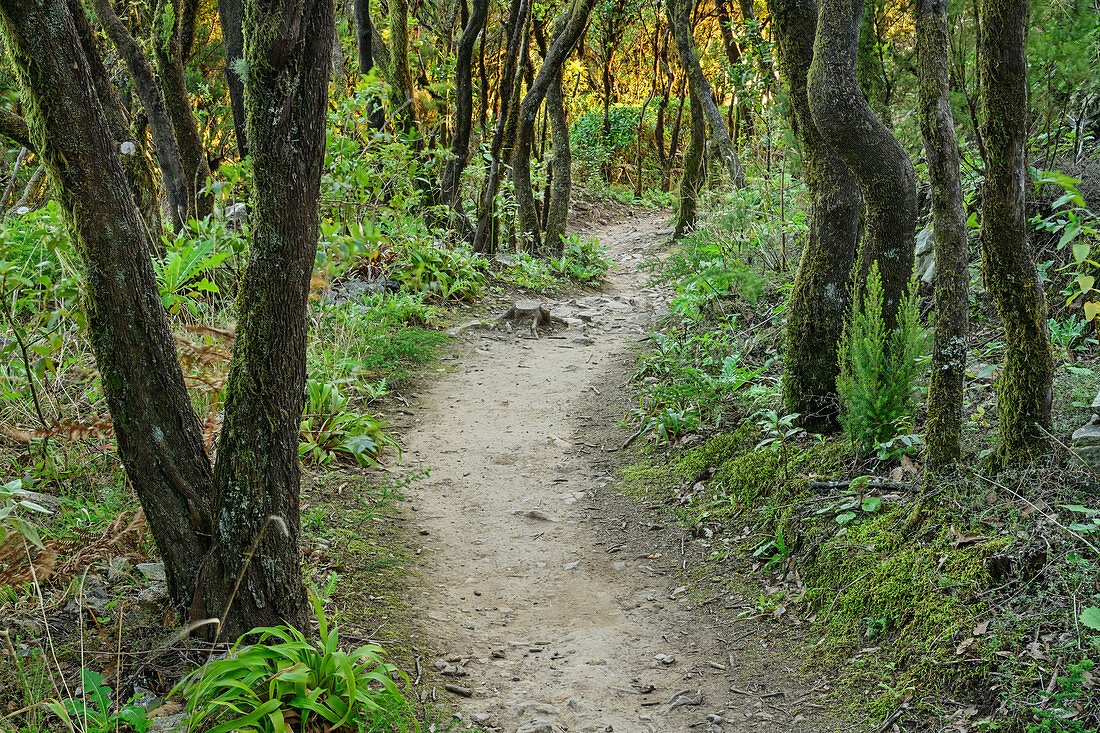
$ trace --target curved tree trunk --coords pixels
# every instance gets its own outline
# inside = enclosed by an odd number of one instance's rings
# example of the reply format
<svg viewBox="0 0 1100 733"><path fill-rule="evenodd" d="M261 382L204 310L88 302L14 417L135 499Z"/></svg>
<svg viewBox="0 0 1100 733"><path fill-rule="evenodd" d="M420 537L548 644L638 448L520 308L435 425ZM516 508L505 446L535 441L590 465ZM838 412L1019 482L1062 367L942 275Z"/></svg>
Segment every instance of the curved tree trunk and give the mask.
<svg viewBox="0 0 1100 733"><path fill-rule="evenodd" d="M564 102L562 83L562 73L560 69L548 89L546 101L552 136L552 165L553 176L546 220L545 239L550 250L555 253L561 250L566 231L571 193L571 149L568 120Z"/></svg>
<svg viewBox="0 0 1100 733"><path fill-rule="evenodd" d="M700 178L704 149L706 142L706 125L705 116L694 90L689 89L691 125L689 142L684 154L684 165L679 187L679 204L675 229L673 238L678 239L694 228L697 221L697 197L701 182Z"/></svg>
<svg viewBox="0 0 1100 733"><path fill-rule="evenodd" d="M528 236L533 252L541 253L543 249L537 213L535 209L530 176L530 146L539 109L554 79L559 77L564 63L579 38L586 24L595 0L575 0L570 9L555 24L555 33L538 73L530 85L521 103L518 117L519 123L518 142L513 158L513 170L520 228Z"/></svg>
<svg viewBox="0 0 1100 733"><path fill-rule="evenodd" d="M488 0L472 0L471 14L460 38L456 52L456 103L454 136L452 143L452 158L446 162L441 184L441 201L462 216L460 193L461 177L468 161L473 118L472 59L477 39L484 27L488 11Z"/></svg>
<svg viewBox="0 0 1100 733"><path fill-rule="evenodd" d="M934 341L927 409L925 452L927 462L934 467L950 466L960 459L965 371L967 353L969 268L965 210L962 191L957 142L950 101L949 50L946 0L917 0L913 8L916 34L919 94L919 112L927 166L931 182L935 243L935 300Z"/></svg>
<svg viewBox="0 0 1100 733"><path fill-rule="evenodd" d="M838 429L839 404L835 386L839 370L837 349L850 305L850 276L858 241L858 225L862 202L858 181L841 159L826 145L811 114L807 94L807 73L812 61L818 11L815 0L770 0L769 8L773 23L779 67L788 85L795 126L803 148L804 173L811 197L810 225L788 307L783 386L785 410L801 415L800 424L812 432L830 432Z"/></svg>
<svg viewBox="0 0 1100 733"><path fill-rule="evenodd" d="M159 28L164 28L169 37L157 39L155 56L162 90L168 114L172 121L188 194L188 216L201 220L212 213L214 198L211 192L203 192L210 178L210 170L205 149L192 108L185 74L186 58L181 39L183 17L180 0L161 0L161 6L157 14ZM168 11L168 7L173 7L173 17L178 20L171 26L160 20Z"/></svg>
<svg viewBox="0 0 1100 733"><path fill-rule="evenodd" d="M1042 448L1045 442L1037 427L1050 427L1053 365L1044 293L1027 242L1025 196L1027 173L1025 157L1027 104L1026 87L1026 40L1028 9L1027 0L978 0L980 22L979 45L980 92L987 166L982 196L983 207L980 239L985 280L1005 327L1006 350L1003 368L997 387L999 433L998 458L1004 464L1015 462Z"/></svg>
<svg viewBox="0 0 1100 733"><path fill-rule="evenodd" d="M693 94L702 106L706 118L711 129L711 136L717 145L731 179L737 188L745 188L746 181L725 121L715 102L711 86L704 74L694 47L693 26L691 20L691 12L693 4L690 0L668 0L669 19L677 43L680 59Z"/></svg>
<svg viewBox="0 0 1100 733"><path fill-rule="evenodd" d="M110 0L93 0L95 14L107 35L123 60L134 82L134 87L148 118L164 185L170 218L174 230L179 231L188 217L188 195L186 177L175 134L161 89L157 83L152 68L139 45L115 12Z"/></svg>
<svg viewBox="0 0 1100 733"><path fill-rule="evenodd" d="M169 591L176 607L185 609L190 603L211 531L210 514L211 472L198 421L188 396L152 265L150 245L120 162L118 143L113 139L73 18L64 0L33 2L1 0L0 28L26 104L29 128L82 259L90 337L126 472L143 506L158 549L165 561Z"/></svg>
<svg viewBox="0 0 1100 733"><path fill-rule="evenodd" d="M857 82L855 66L863 0L822 0L819 10L813 60L807 79L807 91L810 110L822 137L858 178L866 206L865 228L860 263L864 272L877 260L882 275L884 294L883 310L888 329L893 329L898 306L912 275L915 237L916 207L915 176L908 156L868 104Z"/></svg>

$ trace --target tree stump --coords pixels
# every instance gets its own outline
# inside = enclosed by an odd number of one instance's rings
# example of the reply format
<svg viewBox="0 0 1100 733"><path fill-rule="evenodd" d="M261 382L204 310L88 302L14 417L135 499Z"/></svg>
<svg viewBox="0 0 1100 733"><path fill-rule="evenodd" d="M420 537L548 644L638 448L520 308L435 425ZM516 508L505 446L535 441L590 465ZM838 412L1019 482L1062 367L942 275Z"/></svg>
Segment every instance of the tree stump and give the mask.
<svg viewBox="0 0 1100 733"><path fill-rule="evenodd" d="M530 321L529 327L534 337L539 338L538 327L549 326L555 322L564 325L564 321L551 315L541 302L530 300L517 301L510 309L499 317L498 321L508 321L517 326L522 323Z"/></svg>

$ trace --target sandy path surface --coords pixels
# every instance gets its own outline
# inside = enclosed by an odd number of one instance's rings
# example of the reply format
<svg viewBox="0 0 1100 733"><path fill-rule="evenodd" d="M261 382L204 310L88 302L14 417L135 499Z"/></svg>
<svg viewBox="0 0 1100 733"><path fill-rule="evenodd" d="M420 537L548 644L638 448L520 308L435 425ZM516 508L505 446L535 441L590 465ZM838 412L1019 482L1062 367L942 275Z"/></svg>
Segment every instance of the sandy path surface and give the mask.
<svg viewBox="0 0 1100 733"><path fill-rule="evenodd" d="M714 624L706 631L691 607L678 598L683 591L664 559L613 550L606 509L597 498L614 478L598 460L604 449L576 437L593 417L610 384L622 387L630 355L669 297L646 286L639 264L655 247L667 221L661 216L649 214L595 231L617 265L602 293L546 304L572 325L535 341L529 331L469 330L463 337L471 348L456 370L442 377L416 404L414 425L405 436L404 465L432 467L430 478L409 493L426 556L423 594L414 600L424 615L424 630L441 655L424 661L444 671L445 679L472 692L470 698L458 697L464 721L511 733L569 731L715 731L818 730L759 690L753 695L730 685L746 685L744 672Z"/></svg>

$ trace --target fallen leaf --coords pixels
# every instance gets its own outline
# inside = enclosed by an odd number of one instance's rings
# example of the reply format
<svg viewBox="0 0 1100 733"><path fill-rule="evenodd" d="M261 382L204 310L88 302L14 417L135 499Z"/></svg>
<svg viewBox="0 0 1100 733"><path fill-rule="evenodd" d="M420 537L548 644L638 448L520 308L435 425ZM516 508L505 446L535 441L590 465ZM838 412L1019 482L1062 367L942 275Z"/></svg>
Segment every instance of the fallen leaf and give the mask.
<svg viewBox="0 0 1100 733"><path fill-rule="evenodd" d="M972 631L972 635L976 636L980 636L985 634L988 630L990 624L990 620L985 620L976 625Z"/></svg>
<svg viewBox="0 0 1100 733"><path fill-rule="evenodd" d="M973 637L969 637L959 644L956 649L956 655L961 656L967 651L975 644L977 640Z"/></svg>

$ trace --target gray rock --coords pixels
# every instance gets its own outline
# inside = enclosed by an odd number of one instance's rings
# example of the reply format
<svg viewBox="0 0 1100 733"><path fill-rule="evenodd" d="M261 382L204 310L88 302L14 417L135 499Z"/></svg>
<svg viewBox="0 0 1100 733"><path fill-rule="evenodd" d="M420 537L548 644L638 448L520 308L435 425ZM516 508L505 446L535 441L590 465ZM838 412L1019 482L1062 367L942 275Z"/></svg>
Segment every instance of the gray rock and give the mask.
<svg viewBox="0 0 1100 733"><path fill-rule="evenodd" d="M1071 439L1071 449L1095 472L1100 473L1100 415L1093 415L1089 422L1074 432Z"/></svg>
<svg viewBox="0 0 1100 733"><path fill-rule="evenodd" d="M539 718L537 718L531 722L517 728L516 733L555 733L555 729L549 721Z"/></svg>
<svg viewBox="0 0 1100 733"><path fill-rule="evenodd" d="M148 611L159 611L167 601L169 597L167 584L163 582L155 582L148 587L142 590L138 595L137 599L140 606Z"/></svg>
<svg viewBox="0 0 1100 733"><path fill-rule="evenodd" d="M185 733L188 729L188 718L186 712L180 712L175 714L149 718L149 722L148 733Z"/></svg>
<svg viewBox="0 0 1100 733"><path fill-rule="evenodd" d="M152 583L159 582L166 582L166 573L165 566L163 562L157 563L139 563L134 568L143 575L146 579Z"/></svg>
<svg viewBox="0 0 1100 733"><path fill-rule="evenodd" d="M580 336L572 339L572 343L583 346L590 346L595 343L593 339L589 337L585 336Z"/></svg>
<svg viewBox="0 0 1100 733"><path fill-rule="evenodd" d="M1100 393L1098 393L1096 397L1091 404L1090 408L1092 413L1095 415L1100 416Z"/></svg>

